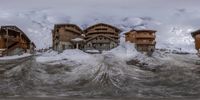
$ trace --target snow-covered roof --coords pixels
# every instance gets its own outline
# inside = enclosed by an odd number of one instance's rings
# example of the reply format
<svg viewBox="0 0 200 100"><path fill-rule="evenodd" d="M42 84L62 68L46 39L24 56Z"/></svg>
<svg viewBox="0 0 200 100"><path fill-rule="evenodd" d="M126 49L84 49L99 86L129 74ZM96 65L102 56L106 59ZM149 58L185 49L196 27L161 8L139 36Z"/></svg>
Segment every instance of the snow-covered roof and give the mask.
<svg viewBox="0 0 200 100"><path fill-rule="evenodd" d="M200 34L200 29L191 33L192 37L194 37L198 34Z"/></svg>
<svg viewBox="0 0 200 100"><path fill-rule="evenodd" d="M75 39L71 39L71 41L77 42L84 41L84 39L80 38L73 38Z"/></svg>
<svg viewBox="0 0 200 100"><path fill-rule="evenodd" d="M86 50L86 52L91 53L99 53L99 50L94 50L96 49L92 50Z"/></svg>

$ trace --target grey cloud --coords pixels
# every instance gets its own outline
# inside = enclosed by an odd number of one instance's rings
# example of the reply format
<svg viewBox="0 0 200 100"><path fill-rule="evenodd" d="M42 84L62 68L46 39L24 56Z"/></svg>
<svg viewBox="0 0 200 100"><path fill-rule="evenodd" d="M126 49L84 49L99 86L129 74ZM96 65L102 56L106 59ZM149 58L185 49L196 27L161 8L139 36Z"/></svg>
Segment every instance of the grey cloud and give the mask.
<svg viewBox="0 0 200 100"><path fill-rule="evenodd" d="M0 18L1 24L15 24L20 26L32 34L29 35L35 38L37 37L33 34L40 34L41 37L44 34L48 34L45 32L50 32L49 29L56 23L65 22L69 22L78 24L84 27L90 24L94 24L96 22L105 22L115 24L121 27L135 28L136 26L150 28L158 30L157 34L158 46L162 46L164 44L169 44L173 42L174 46L182 48L186 48L190 47L191 50L193 50L193 40L190 35L190 31L200 28L200 22L199 24L200 16L200 11L198 11L200 2L199 0L1 0L0 7ZM172 31L173 27L177 29L176 31ZM41 24L43 28L39 29L38 28ZM174 41L179 39L180 42L174 42ZM124 22L123 19L128 19ZM182 33L179 33L180 29ZM38 33L42 31L44 33ZM38 41L35 42L39 43Z"/></svg>

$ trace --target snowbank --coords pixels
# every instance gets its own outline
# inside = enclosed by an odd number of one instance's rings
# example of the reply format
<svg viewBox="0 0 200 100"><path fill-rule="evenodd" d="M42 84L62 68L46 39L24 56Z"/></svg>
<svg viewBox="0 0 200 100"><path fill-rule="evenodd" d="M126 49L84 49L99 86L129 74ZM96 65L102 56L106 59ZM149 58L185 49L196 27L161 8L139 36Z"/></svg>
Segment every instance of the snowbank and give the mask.
<svg viewBox="0 0 200 100"><path fill-rule="evenodd" d="M81 38L74 38L76 39L72 39L71 41L78 42L85 41Z"/></svg>
<svg viewBox="0 0 200 100"><path fill-rule="evenodd" d="M164 62L172 59L172 58L168 56L170 55L160 51L155 51L152 56L153 57L148 57L148 56L139 52L135 49L135 45L133 43L121 42L119 46L109 51L105 51L101 54L92 54L86 53L80 50L76 49L70 49L66 50L62 53L58 54L57 52L53 51L48 51L44 53L40 56L36 58L37 63L38 62L45 63L56 63L56 64L64 61L68 61L66 62L72 61L76 63L85 65L86 64L93 65L93 66L101 62L102 59L109 56L112 59L116 58L120 61L124 61L137 60L150 64L155 64L162 63Z"/></svg>
<svg viewBox="0 0 200 100"><path fill-rule="evenodd" d="M52 50L48 50L48 51L42 53L42 56L47 56L45 57L52 56L58 55L58 52Z"/></svg>
<svg viewBox="0 0 200 100"><path fill-rule="evenodd" d="M129 43L128 41L128 43L124 42L122 43L117 47L111 50L112 51L104 52L104 54L109 54L107 53L112 54L114 55L120 59L127 60L131 59L139 55L142 56L142 54L136 51L138 50L135 49L135 45L133 43Z"/></svg>
<svg viewBox="0 0 200 100"><path fill-rule="evenodd" d="M18 59L30 56L32 55L28 53L24 53L23 55L18 55L10 56L0 57L0 60L11 60Z"/></svg>
<svg viewBox="0 0 200 100"><path fill-rule="evenodd" d="M169 54L165 54L164 52L159 51L155 51L151 57L148 56L139 52L135 49L135 45L133 43L127 42L121 42L121 44L117 47L111 50L112 51L104 52L104 54L111 54L115 56L117 56L115 57L123 61L140 60L138 61L146 63L151 64L160 64L172 58L169 57Z"/></svg>
<svg viewBox="0 0 200 100"><path fill-rule="evenodd" d="M66 60L72 61L83 64L91 64L96 62L96 61L95 57L80 50L76 49L70 49L66 50L62 53L59 54L54 51L50 52L46 52L40 56L36 58L37 63L38 62L45 63L57 61Z"/></svg>

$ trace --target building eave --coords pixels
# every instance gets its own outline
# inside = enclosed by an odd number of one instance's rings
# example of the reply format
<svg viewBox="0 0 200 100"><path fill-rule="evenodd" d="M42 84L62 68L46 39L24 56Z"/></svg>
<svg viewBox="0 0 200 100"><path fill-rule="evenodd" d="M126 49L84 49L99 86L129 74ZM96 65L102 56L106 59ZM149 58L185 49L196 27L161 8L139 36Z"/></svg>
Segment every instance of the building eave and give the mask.
<svg viewBox="0 0 200 100"><path fill-rule="evenodd" d="M117 33L121 33L123 31L118 28L109 24L103 23L98 23L96 24L95 24L91 26L90 26L83 31L85 32L90 29L96 26L101 25L105 25L115 29L119 32Z"/></svg>
<svg viewBox="0 0 200 100"><path fill-rule="evenodd" d="M198 30L191 33L191 34L193 38L198 34L200 34L200 29Z"/></svg>

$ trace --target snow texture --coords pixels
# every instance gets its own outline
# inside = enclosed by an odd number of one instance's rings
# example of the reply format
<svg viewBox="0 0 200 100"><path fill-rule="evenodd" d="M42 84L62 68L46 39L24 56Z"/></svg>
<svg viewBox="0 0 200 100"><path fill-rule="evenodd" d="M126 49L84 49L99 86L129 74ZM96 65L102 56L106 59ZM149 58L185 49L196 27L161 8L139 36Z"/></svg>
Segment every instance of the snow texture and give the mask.
<svg viewBox="0 0 200 100"><path fill-rule="evenodd" d="M21 55L18 55L10 56L0 57L0 60L11 60L18 59L31 56L33 54L25 53Z"/></svg>

